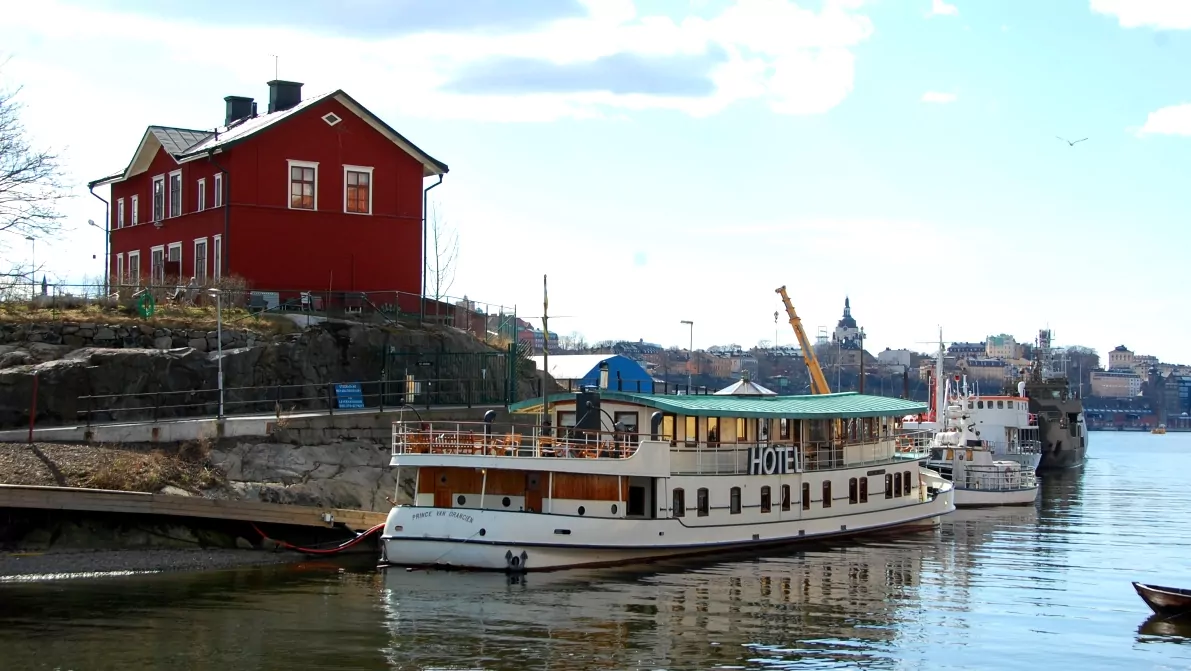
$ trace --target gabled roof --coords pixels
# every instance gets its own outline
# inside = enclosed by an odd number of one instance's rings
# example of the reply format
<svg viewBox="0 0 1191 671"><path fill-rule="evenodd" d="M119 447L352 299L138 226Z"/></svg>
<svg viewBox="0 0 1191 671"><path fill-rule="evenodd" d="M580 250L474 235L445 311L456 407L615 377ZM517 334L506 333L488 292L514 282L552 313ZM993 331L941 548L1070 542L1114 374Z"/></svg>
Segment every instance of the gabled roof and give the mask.
<svg viewBox="0 0 1191 671"><path fill-rule="evenodd" d="M716 395L726 396L759 395L776 395L776 392L755 383L748 379L741 379L729 386L713 393Z"/></svg>
<svg viewBox="0 0 1191 671"><path fill-rule="evenodd" d="M306 99L289 109L257 116L209 131L159 126L149 126L132 160L124 171L88 183L89 188L120 181L145 171L160 145L179 163L206 157L243 141L327 99L336 98L341 104L422 164L424 177L448 173L448 165L432 158L341 89Z"/></svg>
<svg viewBox="0 0 1191 671"><path fill-rule="evenodd" d="M708 417L747 417L805 419L822 419L889 416L897 417L924 412L928 409L925 403L889 397L863 395L851 392L815 395L781 396L664 395L600 390L601 399L639 404L680 415ZM541 397L513 404L509 408L511 412L520 413L540 411ZM549 397L550 404L576 400L576 394L554 394Z"/></svg>
<svg viewBox="0 0 1191 671"><path fill-rule="evenodd" d="M556 380L582 380L590 376L605 361L621 360L628 361L633 361L621 355L597 354L573 354L571 355L552 355L548 356L549 375ZM538 355L531 358L538 370L542 370L543 362L543 356Z"/></svg>

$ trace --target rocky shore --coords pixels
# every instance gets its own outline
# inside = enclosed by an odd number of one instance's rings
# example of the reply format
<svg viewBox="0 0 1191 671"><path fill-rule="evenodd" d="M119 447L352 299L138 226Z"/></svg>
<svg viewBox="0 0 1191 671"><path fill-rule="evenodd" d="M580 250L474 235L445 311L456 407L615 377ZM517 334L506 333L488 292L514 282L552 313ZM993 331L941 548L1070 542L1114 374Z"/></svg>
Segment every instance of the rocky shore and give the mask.
<svg viewBox="0 0 1191 671"><path fill-rule="evenodd" d="M148 549L83 550L44 552L0 553L0 584L6 582L74 578L86 578L149 572L206 570L291 563L303 560L305 555L289 551L267 552L256 550L205 548L184 549L172 548L146 548Z"/></svg>

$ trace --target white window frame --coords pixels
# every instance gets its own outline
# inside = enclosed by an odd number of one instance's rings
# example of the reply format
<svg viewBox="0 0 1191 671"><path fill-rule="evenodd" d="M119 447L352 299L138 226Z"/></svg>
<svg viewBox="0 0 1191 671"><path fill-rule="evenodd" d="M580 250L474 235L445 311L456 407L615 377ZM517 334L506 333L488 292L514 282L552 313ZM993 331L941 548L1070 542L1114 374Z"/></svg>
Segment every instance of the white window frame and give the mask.
<svg viewBox="0 0 1191 671"><path fill-rule="evenodd" d="M116 256L116 273L115 271L116 286L118 287L124 284L125 276L125 258L124 253L118 253Z"/></svg>
<svg viewBox="0 0 1191 671"><path fill-rule="evenodd" d="M130 201L130 225L134 226L139 223L139 195L132 195Z"/></svg>
<svg viewBox="0 0 1191 671"><path fill-rule="evenodd" d="M318 211L319 173L319 163L307 161L287 159L287 179L286 181L287 191L285 195L288 209L292 209L302 211ZM292 194L292 167L313 168L314 172L313 199L313 209L299 208L293 207Z"/></svg>
<svg viewBox="0 0 1191 671"><path fill-rule="evenodd" d="M169 172L169 181L167 185L167 198L169 201L169 218L180 217L184 213L184 209L183 205L184 201L184 188L181 169ZM176 204L172 195L172 188L176 178L178 189L178 195Z"/></svg>
<svg viewBox="0 0 1191 671"><path fill-rule="evenodd" d="M213 180L214 190L213 199L214 207L220 207L224 205L223 183L223 173L216 173Z"/></svg>
<svg viewBox="0 0 1191 671"><path fill-rule="evenodd" d="M210 259L210 248L206 237L194 239L193 243L194 247L193 252L193 276L201 287L206 282L209 275L208 270ZM199 264L199 258L198 251L201 245L204 252L201 267Z"/></svg>
<svg viewBox="0 0 1191 671"><path fill-rule="evenodd" d="M184 283L185 270L182 256L183 246L181 240L167 244L164 262L168 263L174 261L174 250L177 250L177 261L179 265L179 269L178 283Z"/></svg>
<svg viewBox="0 0 1191 671"><path fill-rule="evenodd" d="M151 190L152 214L152 221L157 222L163 221L168 210L166 201L168 196L165 175L153 176ZM160 211L158 208L157 189L159 183L161 196L160 203Z"/></svg>
<svg viewBox="0 0 1191 671"><path fill-rule="evenodd" d="M222 278L222 268L223 254L222 235L214 235L212 239L212 245L210 251L213 271L211 277L216 280Z"/></svg>
<svg viewBox="0 0 1191 671"><path fill-rule="evenodd" d="M149 282L150 286L160 286L164 284L164 264L167 258L164 244L150 247L150 277ZM154 255L159 252L161 253L161 263L160 268L154 266Z"/></svg>
<svg viewBox="0 0 1191 671"><path fill-rule="evenodd" d="M116 207L117 211L117 224L116 228L123 228L125 224L124 198L118 198Z"/></svg>
<svg viewBox="0 0 1191 671"><path fill-rule="evenodd" d="M129 251L127 258L127 278L128 283L134 286L139 286L140 278L140 250Z"/></svg>
<svg viewBox="0 0 1191 671"><path fill-rule="evenodd" d="M374 185L373 172L373 167L369 166L345 165L343 167L343 211L350 214L371 216L373 213L373 189ZM347 177L349 172L354 172L367 174L369 183L368 188L368 203L366 212L349 212L347 209L348 197L348 190ZM316 172L316 188L317 186L317 170Z"/></svg>
<svg viewBox="0 0 1191 671"><path fill-rule="evenodd" d="M204 211L206 208L206 178L202 178L197 181L197 211Z"/></svg>

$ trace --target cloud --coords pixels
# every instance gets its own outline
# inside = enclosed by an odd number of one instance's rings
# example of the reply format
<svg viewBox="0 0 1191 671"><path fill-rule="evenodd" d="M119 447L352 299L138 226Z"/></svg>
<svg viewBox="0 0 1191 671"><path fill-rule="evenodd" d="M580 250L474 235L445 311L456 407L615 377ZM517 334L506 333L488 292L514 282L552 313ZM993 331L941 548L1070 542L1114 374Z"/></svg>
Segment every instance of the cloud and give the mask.
<svg viewBox="0 0 1191 671"><path fill-rule="evenodd" d="M1179 30L1191 29L1191 3L1184 0L1090 0L1090 8L1092 12L1116 17L1121 28L1151 27L1156 29Z"/></svg>
<svg viewBox="0 0 1191 671"><path fill-rule="evenodd" d="M1142 136L1149 135L1168 135L1191 136L1191 104L1182 104L1161 108L1149 114L1145 123L1137 133Z"/></svg>
<svg viewBox="0 0 1191 671"><path fill-rule="evenodd" d="M357 8L376 5L376 12L363 12L371 25L315 22L312 12L326 12L324 3L298 0L290 17L278 22L251 2L235 22L217 21L177 0L131 9L133 0L105 0L99 5L72 4L79 0L43 0L7 7L0 37L54 49L64 61L87 62L93 76L102 76L98 63L134 57L141 62L165 63L195 91L204 82L222 81L221 87L246 89L273 76L273 53L280 57L280 77L304 82L311 93L342 88L390 114L436 119L473 119L495 121L534 121L616 115L625 110L668 109L699 117L713 115L740 101L760 100L777 114L822 114L840 104L852 91L855 65L852 49L872 36L873 27L856 0L826 0L814 11L789 0L739 0L684 19L641 13L632 0L580 0L582 12L571 2L532 2L502 14L505 3L469 0L477 12L441 12L431 0L345 0Z"/></svg>
<svg viewBox="0 0 1191 671"><path fill-rule="evenodd" d="M718 48L711 53L695 56L684 55L648 57L630 53L619 53L588 61L560 64L538 59L512 58L485 61L467 66L442 90L464 94L499 94L605 92L616 94L637 94L667 96L707 96L714 93L715 85L710 76L712 68L726 60L726 54Z"/></svg>
<svg viewBox="0 0 1191 671"><path fill-rule="evenodd" d="M185 0L156 0L150 4L139 0L66 0L74 5L122 13L127 12L166 20L185 21L221 26L236 26L310 28L316 32L371 37L399 36L429 31L476 31L507 32L533 28L554 20L583 17L589 13L581 0L452 0L449 11L437 3L414 0L279 0L205 0L201 4Z"/></svg>
<svg viewBox="0 0 1191 671"><path fill-rule="evenodd" d="M955 102L957 99L957 94L931 91L926 91L921 98L921 102L939 104L947 104Z"/></svg>
<svg viewBox="0 0 1191 671"><path fill-rule="evenodd" d="M928 16L958 16L959 12L958 7L943 0L932 0L932 5Z"/></svg>

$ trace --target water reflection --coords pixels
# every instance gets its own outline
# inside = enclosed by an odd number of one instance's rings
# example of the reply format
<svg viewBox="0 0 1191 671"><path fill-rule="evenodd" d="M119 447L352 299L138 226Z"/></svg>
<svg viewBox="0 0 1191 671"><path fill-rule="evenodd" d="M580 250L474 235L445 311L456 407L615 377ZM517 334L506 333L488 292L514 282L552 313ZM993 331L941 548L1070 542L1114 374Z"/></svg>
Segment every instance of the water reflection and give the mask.
<svg viewBox="0 0 1191 671"><path fill-rule="evenodd" d="M1142 643L1165 642L1180 644L1191 644L1191 617L1173 618L1157 615L1153 615L1144 622L1138 629L1137 642Z"/></svg>

